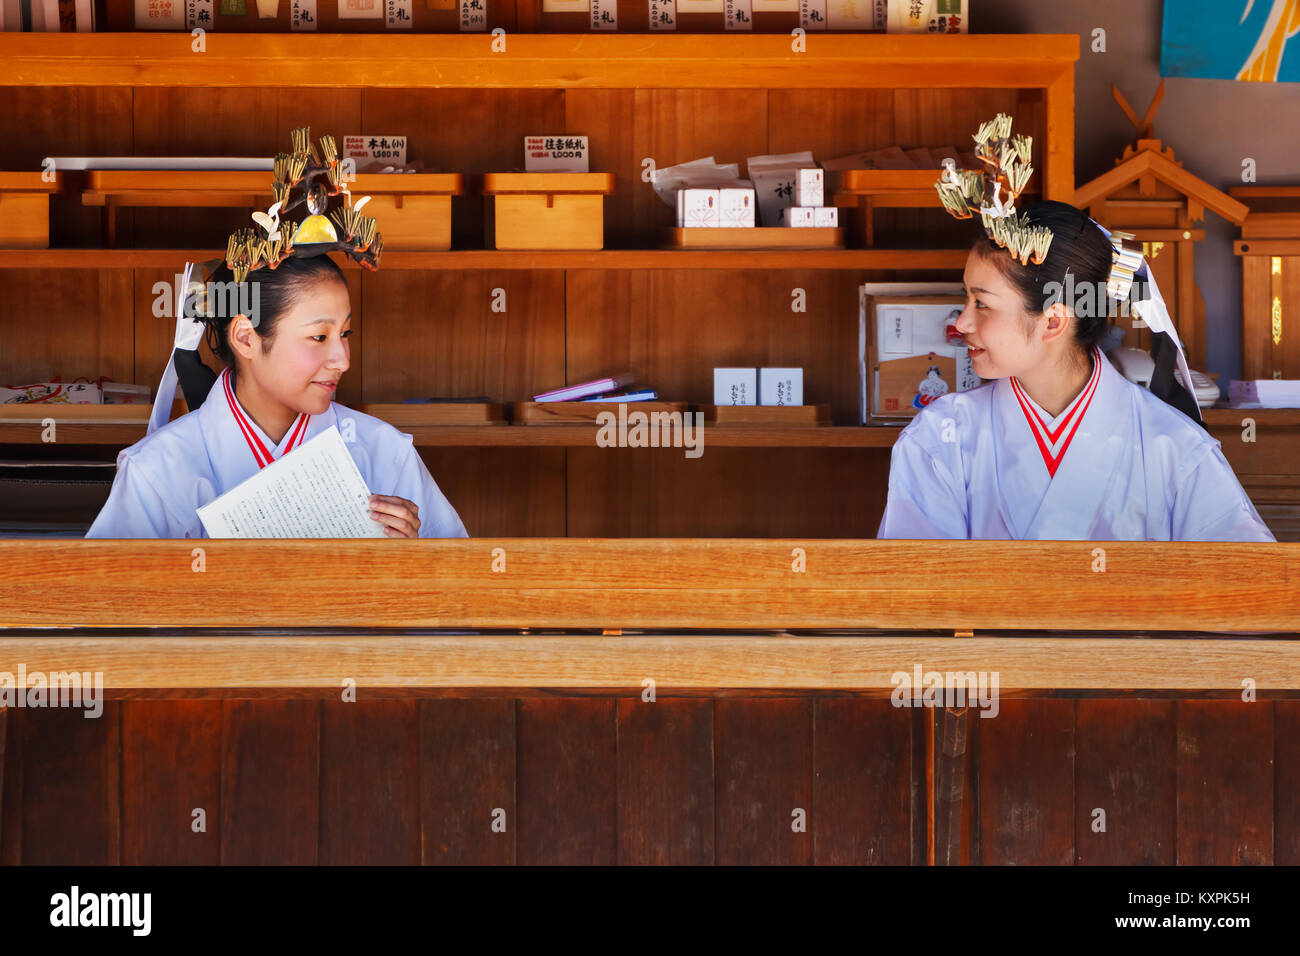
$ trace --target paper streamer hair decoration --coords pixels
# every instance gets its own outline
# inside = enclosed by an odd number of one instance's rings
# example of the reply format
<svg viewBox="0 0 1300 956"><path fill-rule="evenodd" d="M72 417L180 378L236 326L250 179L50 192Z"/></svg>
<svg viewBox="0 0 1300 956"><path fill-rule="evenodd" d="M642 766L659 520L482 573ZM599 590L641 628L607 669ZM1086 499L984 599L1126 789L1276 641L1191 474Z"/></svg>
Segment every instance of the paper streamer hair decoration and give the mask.
<svg viewBox="0 0 1300 956"><path fill-rule="evenodd" d="M994 119L983 124L974 136L976 159L983 165L981 170L958 170L953 159L944 160L944 174L935 185L945 209L957 219L968 219L977 213L988 236L1024 265L1042 263L1048 253L1053 236L1049 228L1032 225L1026 215L1016 213L1015 204L1032 176L1032 137L1011 134L1013 118L1000 112Z"/></svg>

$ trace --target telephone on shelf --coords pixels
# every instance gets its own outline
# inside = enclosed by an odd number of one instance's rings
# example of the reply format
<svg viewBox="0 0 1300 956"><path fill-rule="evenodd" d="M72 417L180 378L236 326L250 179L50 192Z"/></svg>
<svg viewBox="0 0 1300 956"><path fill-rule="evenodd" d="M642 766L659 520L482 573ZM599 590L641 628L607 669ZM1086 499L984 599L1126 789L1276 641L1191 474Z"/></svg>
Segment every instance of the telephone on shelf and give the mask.
<svg viewBox="0 0 1300 956"><path fill-rule="evenodd" d="M1111 362L1126 379L1145 388L1149 388L1155 364L1147 351L1131 348L1116 348L1106 353ZM1203 407L1214 404L1220 397L1219 387L1212 378L1204 373L1189 369L1194 389L1194 395L1199 405Z"/></svg>

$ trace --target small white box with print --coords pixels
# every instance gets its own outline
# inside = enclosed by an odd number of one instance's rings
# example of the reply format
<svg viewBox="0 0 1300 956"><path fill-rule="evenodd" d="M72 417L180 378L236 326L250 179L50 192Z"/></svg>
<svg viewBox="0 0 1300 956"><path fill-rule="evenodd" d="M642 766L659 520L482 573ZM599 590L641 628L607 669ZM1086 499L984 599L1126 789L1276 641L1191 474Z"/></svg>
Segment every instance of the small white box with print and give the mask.
<svg viewBox="0 0 1300 956"><path fill-rule="evenodd" d="M719 209L719 190L715 188L682 188L677 192L677 227L689 228L700 227L716 227L720 226Z"/></svg>
<svg viewBox="0 0 1300 956"><path fill-rule="evenodd" d="M766 406L794 406L803 404L803 368L759 368L758 373L759 395L759 404Z"/></svg>
<svg viewBox="0 0 1300 956"><path fill-rule="evenodd" d="M719 226L726 228L747 228L755 226L755 193L753 188L739 187L719 187Z"/></svg>
<svg viewBox="0 0 1300 956"><path fill-rule="evenodd" d="M720 406L752 406L757 404L757 369L751 368L714 368L714 404Z"/></svg>
<svg viewBox="0 0 1300 956"><path fill-rule="evenodd" d="M823 170L819 168L802 168L797 170L793 192L794 205L802 207L819 207L824 205L824 187Z"/></svg>

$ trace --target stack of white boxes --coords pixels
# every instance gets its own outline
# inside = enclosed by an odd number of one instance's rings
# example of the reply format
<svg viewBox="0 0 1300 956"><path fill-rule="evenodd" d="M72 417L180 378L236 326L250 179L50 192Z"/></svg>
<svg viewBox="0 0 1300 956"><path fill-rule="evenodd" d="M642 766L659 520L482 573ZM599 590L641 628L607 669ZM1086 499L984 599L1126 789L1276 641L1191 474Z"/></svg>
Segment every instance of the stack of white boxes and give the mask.
<svg viewBox="0 0 1300 956"><path fill-rule="evenodd" d="M820 167L797 169L793 186L794 205L784 208L784 224L789 227L838 227L838 211L836 206L824 206L824 173Z"/></svg>
<svg viewBox="0 0 1300 956"><path fill-rule="evenodd" d="M707 227L742 228L755 226L755 193L753 187L731 187L703 188L690 187L677 190L677 227Z"/></svg>
<svg viewBox="0 0 1300 956"><path fill-rule="evenodd" d="M745 405L788 406L803 404L802 385L802 368L714 368L714 405Z"/></svg>

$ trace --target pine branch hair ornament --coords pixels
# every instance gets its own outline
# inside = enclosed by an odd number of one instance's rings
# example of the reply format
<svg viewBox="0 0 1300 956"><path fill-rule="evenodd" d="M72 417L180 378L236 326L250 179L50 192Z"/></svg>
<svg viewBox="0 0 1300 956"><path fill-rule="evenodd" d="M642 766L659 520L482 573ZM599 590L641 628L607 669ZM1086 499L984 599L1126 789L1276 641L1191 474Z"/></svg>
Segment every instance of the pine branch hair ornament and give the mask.
<svg viewBox="0 0 1300 956"><path fill-rule="evenodd" d="M239 284L247 280L249 274L261 268L275 269L285 258L314 256L337 250L345 253L366 269L377 270L383 243L375 219L360 212L371 197L362 197L354 206L333 136L324 135L313 145L308 126L291 130L292 153L279 153L274 160L273 205L265 212L254 212L251 217L258 228L237 229L228 239L225 261ZM308 214L299 222L280 218L305 204ZM342 195L344 204L329 214L330 198ZM334 223L343 231L342 239Z"/></svg>
<svg viewBox="0 0 1300 956"><path fill-rule="evenodd" d="M1014 205L1032 177L1032 137L1011 134L1013 118L1000 112L994 119L983 123L974 135L976 159L984 166L979 170L958 170L952 158L943 160L944 173L935 185L945 210L957 219L968 219L979 213L982 225L991 240L1025 265L1042 263L1047 256L1053 237L1050 229L1032 224L1027 216L1016 212Z"/></svg>

